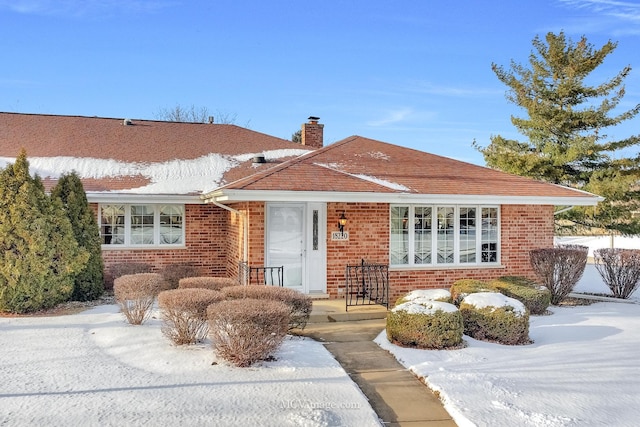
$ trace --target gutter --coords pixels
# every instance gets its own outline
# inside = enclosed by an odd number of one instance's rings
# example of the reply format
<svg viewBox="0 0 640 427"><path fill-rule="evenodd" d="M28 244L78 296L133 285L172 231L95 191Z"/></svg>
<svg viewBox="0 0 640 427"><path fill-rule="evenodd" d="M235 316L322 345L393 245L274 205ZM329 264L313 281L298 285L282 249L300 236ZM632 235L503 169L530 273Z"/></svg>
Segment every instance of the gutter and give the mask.
<svg viewBox="0 0 640 427"><path fill-rule="evenodd" d="M204 203L210 203L216 206L228 211L236 214L242 217L243 221L243 262L248 263L248 224L247 215L242 212L220 203L212 199L207 199Z"/></svg>

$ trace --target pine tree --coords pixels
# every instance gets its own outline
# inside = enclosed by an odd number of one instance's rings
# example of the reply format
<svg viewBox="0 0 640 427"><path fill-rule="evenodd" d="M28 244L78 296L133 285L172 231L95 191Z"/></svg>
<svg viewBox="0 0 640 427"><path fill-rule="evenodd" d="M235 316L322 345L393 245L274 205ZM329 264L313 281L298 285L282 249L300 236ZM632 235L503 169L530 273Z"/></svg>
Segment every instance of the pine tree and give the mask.
<svg viewBox="0 0 640 427"><path fill-rule="evenodd" d="M99 229L94 215L89 205L81 180L76 173L72 172L61 177L51 193L51 197L57 198L61 200L74 233L75 239L80 247L87 251L89 255L89 259L83 270L78 273L75 279L72 299L78 301L87 301L95 299L102 295L104 288L103 274L104 266L101 251L101 243Z"/></svg>
<svg viewBox="0 0 640 427"><path fill-rule="evenodd" d="M51 307L69 299L72 294L74 277L84 267L89 255L77 245L69 221L64 212L61 202L46 195L41 180L30 176L26 154L23 150L14 163L0 171L0 288L0 312L24 313Z"/></svg>
<svg viewBox="0 0 640 427"><path fill-rule="evenodd" d="M603 196L606 200L595 207L577 207L560 215L560 219L569 220L575 226L606 229L627 234L640 234L640 218L633 218L632 212L640 210L640 159L636 149L632 156L624 156L640 144L640 134L616 141L608 140L607 130L624 121L632 119L640 112L640 104L625 112L615 112L625 94L624 80L632 69L627 66L612 78L598 85L589 85L585 80L618 45L610 41L597 50L583 37L575 44L562 33L548 33L544 41L537 37L533 40L534 51L530 55L528 68L512 61L509 71L493 63L492 68L499 80L510 88L506 99L527 111L528 118L511 117L511 121L520 133L527 137L527 141L510 140L498 135L492 137L490 145L484 148L478 147L489 167L579 189Z"/></svg>

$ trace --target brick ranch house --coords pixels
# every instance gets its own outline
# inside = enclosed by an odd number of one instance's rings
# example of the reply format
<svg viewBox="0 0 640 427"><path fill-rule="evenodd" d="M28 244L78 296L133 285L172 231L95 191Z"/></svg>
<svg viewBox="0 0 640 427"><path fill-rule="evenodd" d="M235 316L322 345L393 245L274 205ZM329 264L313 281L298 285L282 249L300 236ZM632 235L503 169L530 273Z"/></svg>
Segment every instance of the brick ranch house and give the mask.
<svg viewBox="0 0 640 427"><path fill-rule="evenodd" d="M49 188L61 174L75 170L82 178L89 201L97 216L106 268L118 262L146 262L158 269L169 263L190 263L200 268L203 275L237 277L241 260L252 266L284 266L284 285L318 297L338 298L344 295L346 264L358 264L362 258L370 262L389 264L390 300L414 288L445 287L460 278L490 279L504 275L532 276L528 252L534 248L553 247L554 206L596 205L602 198L577 190L533 180L355 135L323 147L323 125L314 117L302 125L302 144L295 143L229 124L186 123L89 117L0 113L0 166L12 161L24 147L33 173L37 173ZM339 219L346 219L342 234L338 229Z"/></svg>

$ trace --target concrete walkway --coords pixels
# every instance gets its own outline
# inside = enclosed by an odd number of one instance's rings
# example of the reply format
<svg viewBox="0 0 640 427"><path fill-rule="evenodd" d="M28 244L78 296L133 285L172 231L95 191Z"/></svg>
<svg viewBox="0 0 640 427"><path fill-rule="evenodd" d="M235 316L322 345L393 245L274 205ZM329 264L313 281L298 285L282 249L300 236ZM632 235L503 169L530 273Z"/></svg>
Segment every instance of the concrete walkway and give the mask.
<svg viewBox="0 0 640 427"><path fill-rule="evenodd" d="M375 344L373 340L386 326L386 308L378 306L349 308L347 313L344 308L344 301L314 301L314 310L310 322L301 334L312 338L323 343L368 398L372 407L386 426L413 426L452 427L456 425L439 400L420 380L398 363L392 355Z"/></svg>

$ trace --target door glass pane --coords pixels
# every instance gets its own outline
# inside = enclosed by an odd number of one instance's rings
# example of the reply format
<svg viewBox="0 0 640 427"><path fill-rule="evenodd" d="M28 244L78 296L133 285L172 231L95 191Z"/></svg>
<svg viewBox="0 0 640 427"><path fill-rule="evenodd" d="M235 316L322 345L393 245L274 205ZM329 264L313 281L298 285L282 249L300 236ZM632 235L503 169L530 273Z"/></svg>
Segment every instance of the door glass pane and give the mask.
<svg viewBox="0 0 640 427"><path fill-rule="evenodd" d="M304 208L301 206L270 206L268 213L268 240L267 257L268 267L284 266L284 286L291 287L302 287L303 227L303 218Z"/></svg>

